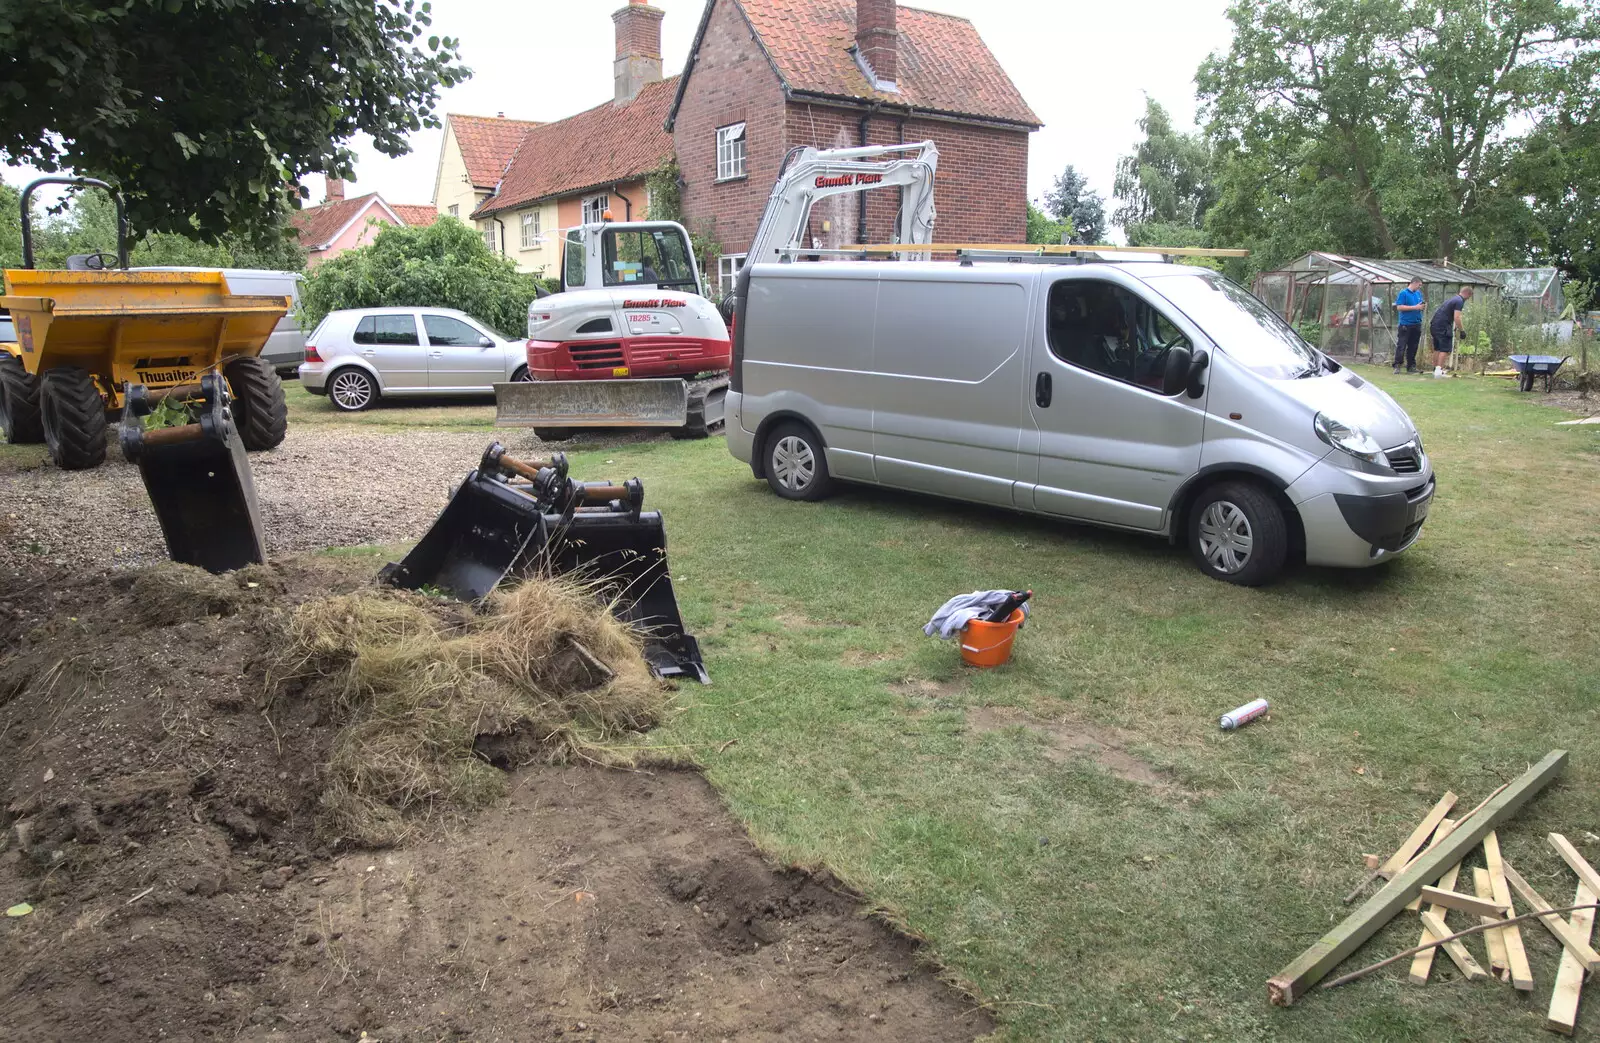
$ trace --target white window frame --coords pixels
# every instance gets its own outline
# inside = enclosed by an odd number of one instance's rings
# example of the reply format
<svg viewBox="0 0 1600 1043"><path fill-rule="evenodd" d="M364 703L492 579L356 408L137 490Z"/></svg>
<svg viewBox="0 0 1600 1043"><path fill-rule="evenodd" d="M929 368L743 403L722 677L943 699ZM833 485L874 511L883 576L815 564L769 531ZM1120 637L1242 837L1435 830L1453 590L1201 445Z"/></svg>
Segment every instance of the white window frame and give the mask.
<svg viewBox="0 0 1600 1043"><path fill-rule="evenodd" d="M459 211L460 209L459 204L451 204L448 208L449 216L459 219Z"/></svg>
<svg viewBox="0 0 1600 1043"><path fill-rule="evenodd" d="M598 223L603 220L605 212L610 208L609 194L599 194L582 199L582 224Z"/></svg>
<svg viewBox="0 0 1600 1043"><path fill-rule="evenodd" d="M720 182L746 177L746 122L740 122L716 129L716 181Z"/></svg>
<svg viewBox="0 0 1600 1043"><path fill-rule="evenodd" d="M539 248L545 241L542 231L541 210L536 210L521 213L521 248L525 250Z"/></svg>
<svg viewBox="0 0 1600 1043"><path fill-rule="evenodd" d="M738 273L747 255L743 254L725 254L718 258L718 287L724 297L730 294L734 291Z"/></svg>
<svg viewBox="0 0 1600 1043"><path fill-rule="evenodd" d="M486 224L482 230L482 234L486 247L493 253L499 253L494 223L492 220Z"/></svg>

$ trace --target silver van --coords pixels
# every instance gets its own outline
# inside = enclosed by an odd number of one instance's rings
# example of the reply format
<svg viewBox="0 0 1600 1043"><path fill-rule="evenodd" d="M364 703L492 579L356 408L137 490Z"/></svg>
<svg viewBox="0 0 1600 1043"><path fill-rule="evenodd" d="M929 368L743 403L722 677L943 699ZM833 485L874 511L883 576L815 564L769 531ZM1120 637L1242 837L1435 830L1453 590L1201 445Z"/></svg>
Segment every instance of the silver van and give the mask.
<svg viewBox="0 0 1600 1043"><path fill-rule="evenodd" d="M1389 395L1314 349L1244 288L1206 269L1158 263L1010 264L838 262L747 265L738 280L727 432L729 450L786 499L819 500L839 481L870 483L1156 535L1187 543L1201 571L1241 586L1269 582L1293 553L1314 565L1365 567L1388 561L1416 542L1434 494L1434 476L1414 423Z"/></svg>
<svg viewBox="0 0 1600 1043"><path fill-rule="evenodd" d="M300 326L298 316L302 276L299 272L231 268L223 269L176 266L153 266L133 269L139 271L220 271L225 276L230 291L234 294L288 296L292 301L291 307L275 327L260 355L282 377L293 377L305 357L306 332Z"/></svg>

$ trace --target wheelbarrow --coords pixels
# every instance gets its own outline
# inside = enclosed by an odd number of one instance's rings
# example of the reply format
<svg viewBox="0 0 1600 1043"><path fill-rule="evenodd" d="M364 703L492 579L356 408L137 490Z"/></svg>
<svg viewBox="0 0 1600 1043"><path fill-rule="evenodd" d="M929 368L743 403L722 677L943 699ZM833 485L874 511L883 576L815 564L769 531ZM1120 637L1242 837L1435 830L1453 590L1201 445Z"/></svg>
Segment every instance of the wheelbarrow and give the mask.
<svg viewBox="0 0 1600 1043"><path fill-rule="evenodd" d="M490 443L477 468L468 474L429 531L400 562L386 565L379 581L404 589L434 588L466 601L482 601L501 581L526 573L568 574L596 585L597 593L609 601L616 616L644 634L644 657L655 675L666 678L688 677L709 684L697 640L685 632L667 564L664 523L659 512L642 511L643 487L637 478L623 483L583 483L570 479L565 454L557 454L548 461L526 462L510 457L499 443Z"/></svg>
<svg viewBox="0 0 1600 1043"><path fill-rule="evenodd" d="M138 384L127 385L119 438L124 458L137 465L164 536L170 558L217 574L265 561L263 530L250 465L230 411L231 399L223 376L213 373L202 376L199 383L152 390ZM161 402L183 403L199 417L187 425L146 429L144 420Z"/></svg>
<svg viewBox="0 0 1600 1043"><path fill-rule="evenodd" d="M1560 357L1549 355L1511 355L1509 360L1519 373L1519 386L1521 391L1526 392L1532 391L1535 376L1543 376L1545 393L1551 391L1551 379L1571 356Z"/></svg>

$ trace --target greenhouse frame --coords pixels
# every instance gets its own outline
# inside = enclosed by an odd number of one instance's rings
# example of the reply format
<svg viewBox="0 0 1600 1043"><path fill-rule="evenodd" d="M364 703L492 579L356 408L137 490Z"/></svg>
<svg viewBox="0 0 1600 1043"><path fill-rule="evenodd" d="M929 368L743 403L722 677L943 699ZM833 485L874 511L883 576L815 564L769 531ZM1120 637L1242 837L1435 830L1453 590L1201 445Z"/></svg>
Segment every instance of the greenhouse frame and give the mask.
<svg viewBox="0 0 1600 1043"><path fill-rule="evenodd" d="M1512 307L1512 316L1520 322L1531 323L1545 323L1561 319L1567 308L1560 271L1553 267L1480 270L1478 274L1494 279L1500 286L1503 297Z"/></svg>

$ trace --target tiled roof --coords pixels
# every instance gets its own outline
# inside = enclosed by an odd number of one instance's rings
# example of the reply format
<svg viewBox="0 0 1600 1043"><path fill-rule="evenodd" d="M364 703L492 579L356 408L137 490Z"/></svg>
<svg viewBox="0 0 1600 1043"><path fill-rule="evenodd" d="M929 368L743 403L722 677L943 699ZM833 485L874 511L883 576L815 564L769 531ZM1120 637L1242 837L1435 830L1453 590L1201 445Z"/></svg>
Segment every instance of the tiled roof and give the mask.
<svg viewBox="0 0 1600 1043"><path fill-rule="evenodd" d="M880 91L871 86L855 58L856 0L728 0L740 6L789 91L843 98L876 100L923 110L1038 127L1041 123L972 24L966 19L899 5L896 22L900 35L896 92Z"/></svg>
<svg viewBox="0 0 1600 1043"><path fill-rule="evenodd" d="M309 250L316 250L325 246L338 235L339 231L365 207L377 197L377 193L368 193L360 196L304 208L291 215L291 222L295 226L301 246Z"/></svg>
<svg viewBox="0 0 1600 1043"><path fill-rule="evenodd" d="M390 208L410 227L425 227L437 221L440 215L438 210L432 204L413 205L391 204Z"/></svg>
<svg viewBox="0 0 1600 1043"><path fill-rule="evenodd" d="M541 199L636 178L656 168L673 150L673 138L663 127L679 78L675 76L645 86L634 100L622 106L609 102L573 116L529 130L505 174L498 193L487 198L473 214L480 217Z"/></svg>
<svg viewBox="0 0 1600 1043"><path fill-rule="evenodd" d="M473 187L493 188L500 180L507 165L529 129L541 126L539 122L501 118L448 114L447 118L452 129Z"/></svg>

